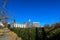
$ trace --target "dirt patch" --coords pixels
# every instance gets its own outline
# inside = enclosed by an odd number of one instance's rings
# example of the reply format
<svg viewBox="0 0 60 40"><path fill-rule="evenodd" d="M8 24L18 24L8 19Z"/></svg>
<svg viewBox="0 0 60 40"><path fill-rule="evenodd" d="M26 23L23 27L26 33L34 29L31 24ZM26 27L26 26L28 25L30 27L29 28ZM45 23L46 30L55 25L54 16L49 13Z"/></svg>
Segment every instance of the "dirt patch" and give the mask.
<svg viewBox="0 0 60 40"><path fill-rule="evenodd" d="M13 39L14 40L21 40L21 38L17 36L14 32L10 31L9 30L9 34Z"/></svg>

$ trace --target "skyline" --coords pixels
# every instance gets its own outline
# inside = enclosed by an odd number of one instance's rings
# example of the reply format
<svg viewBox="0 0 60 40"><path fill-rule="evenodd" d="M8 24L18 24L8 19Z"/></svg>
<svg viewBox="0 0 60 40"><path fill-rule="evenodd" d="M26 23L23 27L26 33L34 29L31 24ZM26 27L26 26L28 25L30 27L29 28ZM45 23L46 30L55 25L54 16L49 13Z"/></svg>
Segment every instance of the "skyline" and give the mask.
<svg viewBox="0 0 60 40"><path fill-rule="evenodd" d="M10 17L11 15L15 17L9 19L9 22L13 22L11 21L15 19L17 23L24 23L28 21L30 19L32 24L32 22L40 22L40 25L43 26L45 24L52 24L58 22L59 22L60 18L59 20L60 14L60 0L8 0L8 4L7 4L6 8L9 12Z"/></svg>

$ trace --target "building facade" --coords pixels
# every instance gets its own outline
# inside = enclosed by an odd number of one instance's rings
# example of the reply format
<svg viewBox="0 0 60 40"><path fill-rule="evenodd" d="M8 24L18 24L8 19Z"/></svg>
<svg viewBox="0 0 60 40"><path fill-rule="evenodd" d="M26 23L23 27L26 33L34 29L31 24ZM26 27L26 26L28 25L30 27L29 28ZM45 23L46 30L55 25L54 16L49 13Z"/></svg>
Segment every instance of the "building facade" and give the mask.
<svg viewBox="0 0 60 40"><path fill-rule="evenodd" d="M0 28L4 27L4 26L2 22L0 22Z"/></svg>
<svg viewBox="0 0 60 40"><path fill-rule="evenodd" d="M33 22L32 26L35 27L40 27L40 23L38 22Z"/></svg>
<svg viewBox="0 0 60 40"><path fill-rule="evenodd" d="M14 27L26 28L26 24L20 24L14 23Z"/></svg>
<svg viewBox="0 0 60 40"><path fill-rule="evenodd" d="M24 24L19 24L13 21L12 26L12 27L16 27L25 28L36 27L40 27L40 23L38 22L33 22L31 26L30 23L30 19Z"/></svg>

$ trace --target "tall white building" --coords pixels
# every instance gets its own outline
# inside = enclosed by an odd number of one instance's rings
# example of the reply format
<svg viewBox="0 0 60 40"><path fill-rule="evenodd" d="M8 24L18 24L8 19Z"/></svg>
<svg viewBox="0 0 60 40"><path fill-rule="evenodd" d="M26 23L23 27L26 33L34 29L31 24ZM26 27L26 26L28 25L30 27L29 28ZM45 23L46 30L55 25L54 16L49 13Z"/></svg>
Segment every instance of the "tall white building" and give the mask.
<svg viewBox="0 0 60 40"><path fill-rule="evenodd" d="M12 27L18 27L23 28L27 28L31 27L30 23L30 19L24 24L19 24L15 22L12 23ZM40 23L38 22L33 22L32 26L35 27L40 27Z"/></svg>
<svg viewBox="0 0 60 40"><path fill-rule="evenodd" d="M32 26L35 27L40 27L40 23L38 22L33 22Z"/></svg>
<svg viewBox="0 0 60 40"><path fill-rule="evenodd" d="M15 22L12 23L12 27L15 27L26 28L30 27L30 19L24 24L19 24Z"/></svg>
<svg viewBox="0 0 60 40"><path fill-rule="evenodd" d="M14 23L14 27L26 28L26 24L20 24Z"/></svg>

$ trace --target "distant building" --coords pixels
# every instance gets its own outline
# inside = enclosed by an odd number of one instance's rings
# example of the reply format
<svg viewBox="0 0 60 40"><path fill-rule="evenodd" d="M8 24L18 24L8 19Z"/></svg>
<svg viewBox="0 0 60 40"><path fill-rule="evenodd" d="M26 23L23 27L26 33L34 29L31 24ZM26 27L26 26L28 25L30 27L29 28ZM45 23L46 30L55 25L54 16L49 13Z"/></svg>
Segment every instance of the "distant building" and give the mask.
<svg viewBox="0 0 60 40"><path fill-rule="evenodd" d="M40 27L40 23L38 22L33 22L31 26L30 24L30 18L26 23L22 24L16 23L15 19L14 21L13 21L11 26L12 28L15 27L26 28L30 28L32 26L33 27Z"/></svg>
<svg viewBox="0 0 60 40"><path fill-rule="evenodd" d="M44 27L45 28L50 28L50 25L49 24L45 24Z"/></svg>
<svg viewBox="0 0 60 40"><path fill-rule="evenodd" d="M51 27L54 28L56 27L56 24L52 24Z"/></svg>
<svg viewBox="0 0 60 40"><path fill-rule="evenodd" d="M32 26L35 27L40 27L40 23L38 22L33 22Z"/></svg>
<svg viewBox="0 0 60 40"><path fill-rule="evenodd" d="M55 24L57 25L56 26L60 27L60 22Z"/></svg>
<svg viewBox="0 0 60 40"><path fill-rule="evenodd" d="M52 28L56 28L60 27L60 23L56 23L51 25Z"/></svg>
<svg viewBox="0 0 60 40"><path fill-rule="evenodd" d="M30 27L30 19L24 24L19 24L14 21L13 20L12 27L15 27L26 28Z"/></svg>
<svg viewBox="0 0 60 40"><path fill-rule="evenodd" d="M15 23L14 26L15 27L26 28L26 24L19 24Z"/></svg>
<svg viewBox="0 0 60 40"><path fill-rule="evenodd" d="M0 28L4 27L4 26L2 22L0 22Z"/></svg>
<svg viewBox="0 0 60 40"><path fill-rule="evenodd" d="M30 27L30 18L26 24L27 29L29 27Z"/></svg>
<svg viewBox="0 0 60 40"><path fill-rule="evenodd" d="M13 19L12 26L13 28L16 23L15 19L14 21Z"/></svg>

